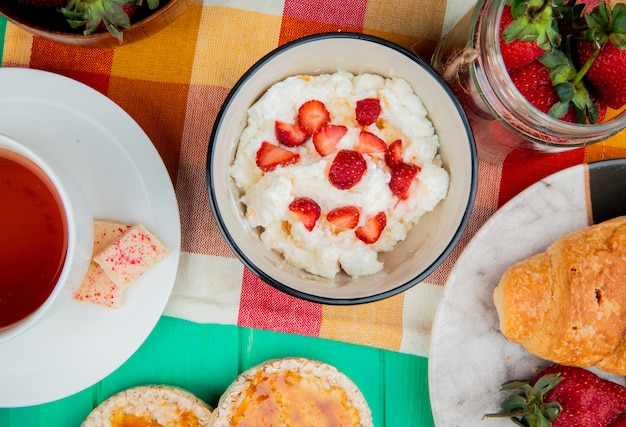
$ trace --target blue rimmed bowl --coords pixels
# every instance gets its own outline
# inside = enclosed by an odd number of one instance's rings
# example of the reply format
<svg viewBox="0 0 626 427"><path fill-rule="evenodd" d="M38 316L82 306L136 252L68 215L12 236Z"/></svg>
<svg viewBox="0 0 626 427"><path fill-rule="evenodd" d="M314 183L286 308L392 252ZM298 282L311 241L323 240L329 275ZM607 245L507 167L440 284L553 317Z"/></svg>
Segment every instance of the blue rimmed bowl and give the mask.
<svg viewBox="0 0 626 427"><path fill-rule="evenodd" d="M354 33L337 32L308 36L283 45L268 54L252 66L235 85L225 101L218 115L210 138L206 165L208 191L212 210L220 230L232 250L248 269L264 281L287 294L318 303L344 305L371 302L392 296L408 289L426 279L449 255L465 230L474 202L477 184L477 154L469 122L460 104L447 85L426 61L394 43L372 36ZM406 79L423 102L440 140L440 157L451 178L448 196L433 211L424 215L408 234L392 251L379 255L379 259L384 262L384 269L377 274L356 278L341 273L333 280L324 279L287 264L280 253L265 248L258 235L243 224L244 210L239 201L239 192L228 171L233 161L240 136L247 123L247 110L273 84L293 75L313 75L346 70L354 74L372 73L387 77L400 77Z"/></svg>

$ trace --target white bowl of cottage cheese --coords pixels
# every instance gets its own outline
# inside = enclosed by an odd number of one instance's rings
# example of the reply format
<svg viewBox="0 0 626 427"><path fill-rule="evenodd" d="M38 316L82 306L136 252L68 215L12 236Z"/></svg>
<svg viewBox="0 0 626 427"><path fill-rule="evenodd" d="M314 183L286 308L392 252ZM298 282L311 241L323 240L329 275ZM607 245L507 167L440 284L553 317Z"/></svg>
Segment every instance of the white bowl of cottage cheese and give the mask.
<svg viewBox="0 0 626 427"><path fill-rule="evenodd" d="M465 114L451 91L425 61L391 42L363 34L325 33L300 39L280 47L256 63L233 88L216 119L207 155L207 180L211 206L221 232L236 255L257 277L292 296L327 304L352 304L374 301L394 295L426 279L447 257L461 237L470 215L477 185L477 160L473 137Z"/></svg>

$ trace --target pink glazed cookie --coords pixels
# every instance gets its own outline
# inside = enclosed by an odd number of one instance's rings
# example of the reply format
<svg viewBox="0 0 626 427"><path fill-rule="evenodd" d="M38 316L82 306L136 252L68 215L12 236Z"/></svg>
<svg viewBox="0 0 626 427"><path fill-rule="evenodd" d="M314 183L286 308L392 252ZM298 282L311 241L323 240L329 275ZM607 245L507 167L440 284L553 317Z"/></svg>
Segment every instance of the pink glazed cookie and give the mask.
<svg viewBox="0 0 626 427"><path fill-rule="evenodd" d="M140 224L135 224L120 237L94 256L93 259L102 269L112 281L116 283L119 287L123 287L144 274L147 270L156 264L166 256L168 252L164 244L153 234Z"/></svg>
<svg viewBox="0 0 626 427"><path fill-rule="evenodd" d="M78 288L73 295L74 299L108 307L116 308L120 306L122 298L122 291L119 286L112 281L100 267L92 259L85 277ZM101 251L131 228L131 225L109 220L99 219L94 219L94 235L93 254L98 253Z"/></svg>

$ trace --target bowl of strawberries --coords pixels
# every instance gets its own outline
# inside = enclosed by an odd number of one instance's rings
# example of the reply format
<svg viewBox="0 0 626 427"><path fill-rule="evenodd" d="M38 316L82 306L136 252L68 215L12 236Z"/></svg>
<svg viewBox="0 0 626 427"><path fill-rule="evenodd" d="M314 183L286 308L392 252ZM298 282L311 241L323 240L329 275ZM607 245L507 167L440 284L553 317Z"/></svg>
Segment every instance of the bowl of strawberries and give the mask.
<svg viewBox="0 0 626 427"><path fill-rule="evenodd" d="M427 279L437 269L459 242L471 213L477 185L477 159L472 131L462 106L443 79L421 58L389 41L369 35L345 32L332 32L308 36L283 45L263 57L244 74L231 91L218 114L209 141L206 166L209 202L216 222L231 250L254 276L286 294L317 303L342 305L372 302L398 294Z"/></svg>
<svg viewBox="0 0 626 427"><path fill-rule="evenodd" d="M93 48L111 48L143 39L161 30L185 11L193 0L12 0L0 3L0 13L11 22L37 36L65 45Z"/></svg>
<svg viewBox="0 0 626 427"><path fill-rule="evenodd" d="M479 1L466 25L453 30L442 39L432 59L432 65L447 77L478 119L477 123L498 122L537 150L551 151L579 147L602 141L626 128L626 9L626 5L614 1L584 0L499 0L491 2Z"/></svg>

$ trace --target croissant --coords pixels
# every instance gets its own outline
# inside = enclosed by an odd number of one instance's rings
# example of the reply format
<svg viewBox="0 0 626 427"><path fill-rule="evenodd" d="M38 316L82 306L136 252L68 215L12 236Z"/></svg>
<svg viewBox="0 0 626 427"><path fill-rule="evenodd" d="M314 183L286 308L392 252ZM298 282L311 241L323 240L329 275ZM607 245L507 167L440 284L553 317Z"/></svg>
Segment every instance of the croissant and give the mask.
<svg viewBox="0 0 626 427"><path fill-rule="evenodd" d="M570 233L553 242L546 250L512 266L505 272L493 293L493 298L497 311L502 334L511 341L521 344L526 350L540 358L565 365L583 367L594 366L604 371L626 376L626 215L597 224L589 226Z"/></svg>

